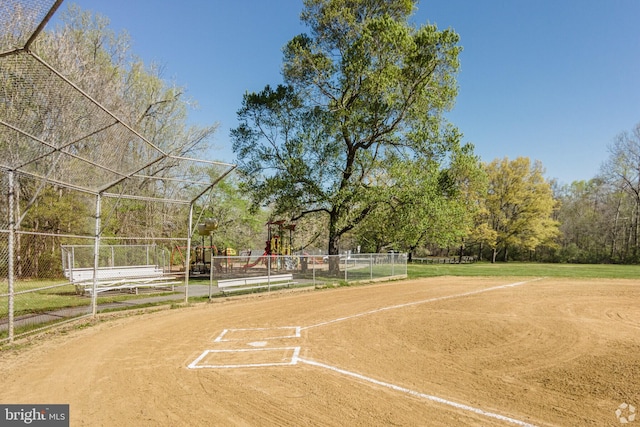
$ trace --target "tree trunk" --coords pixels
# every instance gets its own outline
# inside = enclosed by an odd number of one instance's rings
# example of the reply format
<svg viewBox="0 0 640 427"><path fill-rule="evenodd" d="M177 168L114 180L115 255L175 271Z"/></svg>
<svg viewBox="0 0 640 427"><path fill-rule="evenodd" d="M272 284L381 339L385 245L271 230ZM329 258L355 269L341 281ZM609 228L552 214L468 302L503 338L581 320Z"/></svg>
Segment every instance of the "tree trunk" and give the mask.
<svg viewBox="0 0 640 427"><path fill-rule="evenodd" d="M610 259L613 260L614 258L617 247L618 229L618 225L620 214L620 208L621 202L619 199L618 202L616 209L615 218L613 226L612 239L610 255Z"/></svg>
<svg viewBox="0 0 640 427"><path fill-rule="evenodd" d="M634 215L633 226L633 261L634 263L638 261L638 232L640 212L640 199L636 197L636 203Z"/></svg>
<svg viewBox="0 0 640 427"><path fill-rule="evenodd" d="M329 274L338 274L340 270L339 255L339 236L336 230L336 225L338 216L335 210L330 213L329 224L328 258L329 264Z"/></svg>
<svg viewBox="0 0 640 427"><path fill-rule="evenodd" d="M497 252L497 248L493 247L495 248L492 248L492 256L491 263L495 263L496 262Z"/></svg>
<svg viewBox="0 0 640 427"><path fill-rule="evenodd" d="M415 244L410 246L408 252L408 263L412 263L413 255L413 253L416 249L418 245L419 244Z"/></svg>

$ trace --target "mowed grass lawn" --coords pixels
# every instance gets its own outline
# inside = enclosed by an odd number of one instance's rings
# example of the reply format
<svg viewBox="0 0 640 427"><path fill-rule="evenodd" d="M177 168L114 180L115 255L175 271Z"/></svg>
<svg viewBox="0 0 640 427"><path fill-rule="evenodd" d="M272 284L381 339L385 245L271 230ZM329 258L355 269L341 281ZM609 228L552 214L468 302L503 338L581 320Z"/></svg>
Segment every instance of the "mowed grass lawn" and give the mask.
<svg viewBox="0 0 640 427"><path fill-rule="evenodd" d="M433 265L409 264L408 269L409 278L433 277L446 275L455 276L482 276L489 277L493 276L502 277L512 276L517 277L545 277L568 278L595 278L640 279L640 265L584 264L556 264L534 263L521 263L517 262L492 264L487 262L479 262L471 264L451 264Z"/></svg>

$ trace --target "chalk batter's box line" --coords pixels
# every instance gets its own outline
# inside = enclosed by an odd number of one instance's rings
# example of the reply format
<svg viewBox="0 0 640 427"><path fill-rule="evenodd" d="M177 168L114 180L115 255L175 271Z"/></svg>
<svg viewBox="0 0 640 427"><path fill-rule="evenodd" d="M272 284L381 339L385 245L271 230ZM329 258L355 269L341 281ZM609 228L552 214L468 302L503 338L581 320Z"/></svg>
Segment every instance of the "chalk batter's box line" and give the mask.
<svg viewBox="0 0 640 427"><path fill-rule="evenodd" d="M277 339L300 338L301 326L289 326L287 327L258 328L244 328L224 329L218 337L214 339L214 342L224 342L243 341L247 341L247 338L228 339L224 339L224 337L228 332L245 331L264 331L281 329L294 330L294 335L284 335L264 337L260 337L261 340Z"/></svg>
<svg viewBox="0 0 640 427"><path fill-rule="evenodd" d="M300 346L296 347L284 347L270 348L248 349L244 349L230 350L226 349L218 350L206 350L188 366L188 369L222 369L245 368L260 367L283 366L289 366L296 365L299 360ZM290 360L286 362L256 363L238 364L225 364L219 365L207 364L199 365L200 362L211 353L238 353L270 351L283 351L292 349L293 353Z"/></svg>

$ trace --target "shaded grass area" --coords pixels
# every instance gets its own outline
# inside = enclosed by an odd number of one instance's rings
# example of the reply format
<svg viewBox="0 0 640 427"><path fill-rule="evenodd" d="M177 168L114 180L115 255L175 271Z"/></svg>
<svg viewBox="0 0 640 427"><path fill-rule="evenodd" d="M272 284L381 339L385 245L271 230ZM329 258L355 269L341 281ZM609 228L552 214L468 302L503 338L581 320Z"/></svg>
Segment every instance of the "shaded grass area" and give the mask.
<svg viewBox="0 0 640 427"><path fill-rule="evenodd" d="M64 308L85 307L89 307L92 299L88 296L78 296L74 285L68 284L57 286L61 282L58 280L23 280L18 282L15 289L16 293L14 300L14 308L16 316L40 313ZM98 298L99 304L105 304L125 301L133 299L146 297L149 295L143 294L138 295L126 294L112 294L104 293ZM8 297L0 297L0 318L7 316L8 302ZM0 294L7 292L6 284L2 284L6 287L0 287Z"/></svg>
<svg viewBox="0 0 640 427"><path fill-rule="evenodd" d="M437 265L409 264L408 269L408 276L413 279L425 277L449 276L486 277L505 277L509 276L520 277L544 277L592 279L600 278L623 279L640 279L640 265L584 264L555 264L533 263L492 263L478 262L471 264L449 264Z"/></svg>
<svg viewBox="0 0 640 427"><path fill-rule="evenodd" d="M16 336L88 314L90 313L91 296L77 296L75 286L71 284L61 284L60 280L21 280L16 283L14 302L14 314L18 322L13 329ZM123 302L153 296L160 296L172 293L163 291L151 294L143 293L139 295L116 293L104 293L98 299L99 305ZM2 296L0 300L0 340L6 339L8 335L7 319L8 315L8 297ZM104 312L126 310L133 308L142 308L165 304L164 302L130 305L123 305L118 308L100 310ZM8 283L0 281L0 294L8 292ZM43 314L49 314L50 317L37 317Z"/></svg>

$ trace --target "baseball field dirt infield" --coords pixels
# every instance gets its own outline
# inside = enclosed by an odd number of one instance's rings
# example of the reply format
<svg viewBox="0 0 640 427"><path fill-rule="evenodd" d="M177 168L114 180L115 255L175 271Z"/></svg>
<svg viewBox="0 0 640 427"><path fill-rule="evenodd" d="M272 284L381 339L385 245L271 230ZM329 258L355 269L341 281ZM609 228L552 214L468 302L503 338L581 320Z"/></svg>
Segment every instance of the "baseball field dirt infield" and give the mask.
<svg viewBox="0 0 640 427"><path fill-rule="evenodd" d="M86 319L64 329L30 338L30 343L0 352L0 404L69 404L71 426L471 426L547 425L574 426L633 425L640 402L640 280L605 280L442 277L320 290L290 291L228 298L177 309L105 316L89 323Z"/></svg>

